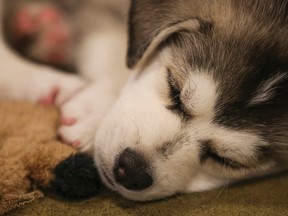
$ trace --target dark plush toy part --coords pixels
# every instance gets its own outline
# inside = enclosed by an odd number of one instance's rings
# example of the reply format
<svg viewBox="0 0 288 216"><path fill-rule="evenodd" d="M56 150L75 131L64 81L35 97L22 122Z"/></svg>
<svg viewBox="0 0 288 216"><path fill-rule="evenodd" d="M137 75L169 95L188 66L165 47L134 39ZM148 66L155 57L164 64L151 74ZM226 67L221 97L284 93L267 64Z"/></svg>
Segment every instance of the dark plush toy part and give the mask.
<svg viewBox="0 0 288 216"><path fill-rule="evenodd" d="M101 187L101 183L99 175L94 163L93 159L87 155L82 153L78 153L71 156L65 160L58 164L54 171L55 177L51 183L51 187L54 192L59 195L63 197L71 199L75 199L88 198L96 195Z"/></svg>

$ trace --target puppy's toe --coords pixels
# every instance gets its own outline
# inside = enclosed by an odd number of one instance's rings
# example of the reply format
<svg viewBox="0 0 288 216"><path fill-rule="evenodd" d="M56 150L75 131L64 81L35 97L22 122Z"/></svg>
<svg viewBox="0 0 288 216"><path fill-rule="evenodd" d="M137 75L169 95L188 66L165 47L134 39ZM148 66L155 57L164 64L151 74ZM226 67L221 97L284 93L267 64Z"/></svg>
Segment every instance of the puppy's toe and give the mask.
<svg viewBox="0 0 288 216"><path fill-rule="evenodd" d="M61 106L61 110L62 122L63 125L70 125L75 123L74 121L80 122L91 116L92 113L96 111L100 114L99 108L101 105L95 96L95 92L91 86L89 86L79 93L66 103Z"/></svg>
<svg viewBox="0 0 288 216"><path fill-rule="evenodd" d="M91 122L91 121L87 120L80 123L75 123L74 125L70 126L62 125L59 129L58 133L61 140L67 144L83 152L91 152L94 142L94 138L96 131L97 124Z"/></svg>

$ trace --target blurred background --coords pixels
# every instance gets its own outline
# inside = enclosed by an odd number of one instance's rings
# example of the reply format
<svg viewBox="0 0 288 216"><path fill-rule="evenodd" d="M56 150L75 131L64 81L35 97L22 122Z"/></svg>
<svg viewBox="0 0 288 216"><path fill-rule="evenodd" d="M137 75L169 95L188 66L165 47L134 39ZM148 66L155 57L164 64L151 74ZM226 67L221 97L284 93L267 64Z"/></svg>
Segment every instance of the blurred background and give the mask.
<svg viewBox="0 0 288 216"><path fill-rule="evenodd" d="M48 64L68 72L77 72L77 50L83 38L92 31L100 31L106 26L112 27L125 25L128 8L128 0L72 0L3 0L5 11L4 25L5 29L5 37L8 44L17 52L26 58L33 61L44 64Z"/></svg>

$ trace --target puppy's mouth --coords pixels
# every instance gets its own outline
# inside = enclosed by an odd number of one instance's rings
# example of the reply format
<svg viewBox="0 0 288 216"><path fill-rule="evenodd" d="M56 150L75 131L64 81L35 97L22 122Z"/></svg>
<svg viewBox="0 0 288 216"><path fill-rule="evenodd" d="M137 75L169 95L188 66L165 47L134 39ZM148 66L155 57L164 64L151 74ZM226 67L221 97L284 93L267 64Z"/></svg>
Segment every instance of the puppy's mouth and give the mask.
<svg viewBox="0 0 288 216"><path fill-rule="evenodd" d="M111 176L109 173L105 167L106 167L104 162L102 161L104 160L100 160L101 163L98 169L99 169L100 175L103 179L102 179L107 185L109 187L112 189L116 190L116 186L113 180L112 174Z"/></svg>
<svg viewBox="0 0 288 216"><path fill-rule="evenodd" d="M106 170L102 169L101 170L101 174L102 172L103 176L107 183L109 183L111 187L115 188L115 185L112 179L108 174Z"/></svg>

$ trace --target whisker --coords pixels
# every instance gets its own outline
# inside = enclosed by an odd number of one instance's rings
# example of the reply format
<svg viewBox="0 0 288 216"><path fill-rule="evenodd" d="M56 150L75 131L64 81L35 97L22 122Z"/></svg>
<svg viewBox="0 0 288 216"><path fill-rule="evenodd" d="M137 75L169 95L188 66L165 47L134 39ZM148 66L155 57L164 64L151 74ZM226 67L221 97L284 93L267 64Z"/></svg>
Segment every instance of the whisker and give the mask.
<svg viewBox="0 0 288 216"><path fill-rule="evenodd" d="M139 128L134 120L130 117L127 118L132 122L136 129L138 138L137 141L138 139L138 143L141 143L141 138Z"/></svg>

